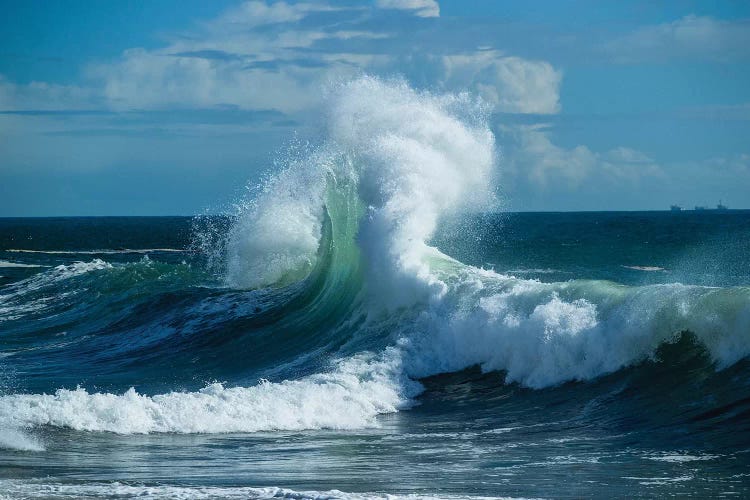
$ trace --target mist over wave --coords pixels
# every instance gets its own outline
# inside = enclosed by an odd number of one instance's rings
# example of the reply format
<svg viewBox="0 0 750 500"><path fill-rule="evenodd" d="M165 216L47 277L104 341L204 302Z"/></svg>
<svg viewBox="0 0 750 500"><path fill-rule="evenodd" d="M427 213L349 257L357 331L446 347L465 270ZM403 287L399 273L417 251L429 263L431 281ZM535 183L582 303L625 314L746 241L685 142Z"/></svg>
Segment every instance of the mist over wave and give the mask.
<svg viewBox="0 0 750 500"><path fill-rule="evenodd" d="M167 292L182 285L212 287L232 295L205 298L174 315L184 336L211 317L228 317L240 325L249 325L290 344L273 351L293 366L281 381L236 385L213 383L198 391L176 390L149 395L130 390L117 393L68 388L49 394L6 394L0 397L0 424L13 439L0 440L0 446L22 449L42 449L22 432L42 426L121 433L212 433L318 429L351 429L377 425L376 415L408 408L424 388L418 379L480 366L483 371L502 371L506 382L541 390L571 381L590 380L654 358L662 345L676 342L688 331L720 370L750 355L750 288L671 284L627 286L607 281L583 280L545 283L462 264L430 244L443 219L497 209L498 157L487 110L467 95L439 94L413 90L405 82L363 77L337 86L328 97L326 142L283 160L283 168L269 176L218 240L202 250L220 261L218 285L185 268L180 281L146 262L115 265L99 259L54 267L3 290L0 319L19 320L50 305L45 290L90 275L99 280L121 280L129 286L144 276L153 276ZM126 353L158 351L168 341L172 351L203 345L170 330L169 337L151 339L144 333ZM253 349L256 341L224 338L228 358ZM337 353L326 362L312 365L304 353L318 350ZM120 287L98 290L97 301L120 292ZM236 336L250 335L248 326Z"/></svg>

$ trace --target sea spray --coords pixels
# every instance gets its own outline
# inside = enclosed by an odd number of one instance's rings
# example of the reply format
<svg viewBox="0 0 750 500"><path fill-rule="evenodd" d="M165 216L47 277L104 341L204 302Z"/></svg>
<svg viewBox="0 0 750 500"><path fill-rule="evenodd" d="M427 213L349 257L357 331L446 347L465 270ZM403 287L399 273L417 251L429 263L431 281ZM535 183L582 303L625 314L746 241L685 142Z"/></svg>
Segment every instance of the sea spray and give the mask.
<svg viewBox="0 0 750 500"><path fill-rule="evenodd" d="M368 273L367 286L376 304L391 310L436 298L445 292L445 285L431 273L425 259L434 251L426 246L442 217L464 210L483 211L494 205L492 185L495 162L494 138L479 103L473 101L466 95L439 95L411 90L404 81L386 82L374 78L366 77L344 84L338 91L329 111L329 135L335 144L353 158L358 168L359 194L368 211L359 228L358 243L363 252ZM456 110L474 119L463 121Z"/></svg>
<svg viewBox="0 0 750 500"><path fill-rule="evenodd" d="M243 204L239 214L225 241L226 282L230 286L240 288L256 288L272 285L276 286L297 281L310 273L314 266L321 234L328 165L324 156L312 154L289 161L282 170L269 177L255 195Z"/></svg>

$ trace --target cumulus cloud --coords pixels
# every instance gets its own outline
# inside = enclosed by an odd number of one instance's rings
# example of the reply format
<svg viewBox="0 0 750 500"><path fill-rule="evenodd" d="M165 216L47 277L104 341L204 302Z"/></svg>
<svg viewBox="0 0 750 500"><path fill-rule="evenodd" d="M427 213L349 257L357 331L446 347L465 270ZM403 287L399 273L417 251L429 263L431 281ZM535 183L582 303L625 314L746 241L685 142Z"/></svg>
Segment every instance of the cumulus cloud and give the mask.
<svg viewBox="0 0 750 500"><path fill-rule="evenodd" d="M750 58L750 20L739 20L729 21L690 15L672 22L640 28L605 45L603 50L612 57L614 61L622 63L657 62L674 59L701 60L709 60L725 62L735 60L744 60Z"/></svg>
<svg viewBox="0 0 750 500"><path fill-rule="evenodd" d="M154 50L138 48L127 50L118 60L92 66L87 73L102 86L104 96L112 107L119 110L138 109L200 108L229 105L252 110L274 109L289 114L308 108L316 103L318 90L325 81L355 72L355 63L342 54L335 58L330 54L316 52L311 48L321 40L343 41L355 38L376 39L388 35L364 31L331 29L325 25L303 28L295 24L313 12L332 12L340 10L327 5L306 3L294 4L251 1L229 10L204 25L204 29L187 37L181 37L164 47Z"/></svg>
<svg viewBox="0 0 750 500"><path fill-rule="evenodd" d="M54 85L42 82L20 85L0 79L0 109L64 109L97 107L117 111L234 107L244 110L271 110L292 114L312 109L319 103L322 88L329 82L365 72L388 75L420 72L432 75L427 85L451 91L472 91L480 95L499 112L550 114L559 112L559 89L563 74L545 61L532 61L504 54L493 49L456 53L441 51L420 53L418 58L406 58L398 43L383 44L383 40L406 35L404 30L412 16L434 17L439 15L439 5L433 0L377 0L374 7L332 5L326 2L269 2L253 0L237 5L202 23L191 32L176 36L162 46L154 49L132 48L125 51L118 58L89 65L85 70L85 84L76 86ZM368 20L377 17L379 8L408 12L399 31L387 26L376 30Z"/></svg>
<svg viewBox="0 0 750 500"><path fill-rule="evenodd" d="M563 73L545 61L531 61L515 57L505 56L495 50L486 50L466 55L444 55L445 79L447 84L455 88L470 88L496 107L497 111L515 113L555 114L560 111L559 90Z"/></svg>
<svg viewBox="0 0 750 500"><path fill-rule="evenodd" d="M112 107L119 110L140 109L199 108L230 105L245 109L273 109L288 113L298 111L309 105L313 87L318 81L316 69L289 65L281 69L254 68L242 60L220 61L196 57L174 57L139 49L134 49L126 52L120 60L113 64L99 66L91 70L92 75L101 77L104 95Z"/></svg>
<svg viewBox="0 0 750 500"><path fill-rule="evenodd" d="M356 23L342 30L341 19L352 20L362 15L361 8L353 12L324 4L294 4L251 1L234 8L204 24L204 30L176 39L164 47L155 50L133 49L127 51L117 60L91 67L89 73L98 82L107 101L115 109L154 109L232 105L244 109L270 109L292 114L317 105L320 88L328 82L363 72L393 74L403 71L403 54L383 51L378 42L398 34L356 28ZM548 63L504 55L494 50L478 50L472 53L427 55L420 63L435 77L430 83L455 91L473 90L502 112L551 114L559 111L559 90L562 74ZM419 15L437 15L438 7L435 2L419 0L377 2L378 7L413 11ZM315 18L316 22L298 23L314 12L330 15ZM352 42L358 42L358 50L352 50Z"/></svg>
<svg viewBox="0 0 750 500"><path fill-rule="evenodd" d="M435 0L376 0L375 5L380 8L385 9L410 10L416 15L420 17L439 17L440 13L439 3Z"/></svg>
<svg viewBox="0 0 750 500"><path fill-rule="evenodd" d="M568 188L576 188L588 182L637 185L643 179L664 177L664 171L655 161L642 152L625 147L618 147L605 152L594 152L583 144L567 149L554 144L550 137L549 130L544 124L534 126L503 127L504 135L513 142L507 147L506 162L509 171L515 175L525 178L533 184L541 188L566 186Z"/></svg>
<svg viewBox="0 0 750 500"><path fill-rule="evenodd" d="M7 112L0 122L0 129L23 131L50 142L50 152L64 144L60 133L112 138L142 135L189 135L191 128L203 135L215 132L221 135L248 125L200 122L169 124L156 131L156 123L162 124L167 112L201 111L204 120L207 113L232 111L270 117L262 123L270 128L315 108L322 96L320 90L330 83L362 73L382 74L429 75L425 81L411 81L418 86L456 91L469 90L481 95L500 112L545 114L558 113L561 73L545 61L531 61L492 50L452 53L446 47L425 52L417 49L405 55L398 37L406 37L410 23L421 22L412 16L435 16L440 12L436 2L419 0L377 2L376 7L396 9L387 16L403 13L398 30L389 25L374 30L372 20L384 15L377 8L324 3L263 2L255 0L236 5L188 32L169 38L160 48L131 48L111 60L98 62L83 68L83 77L75 86L38 82L19 84L0 77L0 111ZM91 110L108 112L70 120L28 118L20 115L41 111L57 112ZM151 113L149 130L143 129L148 119L134 124L132 117ZM128 116L128 120L114 120L111 115Z"/></svg>

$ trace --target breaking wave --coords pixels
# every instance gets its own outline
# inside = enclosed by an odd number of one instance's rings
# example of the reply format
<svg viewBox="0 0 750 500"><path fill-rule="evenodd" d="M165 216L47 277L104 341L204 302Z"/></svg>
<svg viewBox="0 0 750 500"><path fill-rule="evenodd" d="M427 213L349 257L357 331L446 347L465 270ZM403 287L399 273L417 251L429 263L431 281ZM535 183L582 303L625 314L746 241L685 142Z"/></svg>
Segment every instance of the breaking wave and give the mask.
<svg viewBox="0 0 750 500"><path fill-rule="evenodd" d="M485 108L469 96L414 91L403 82L364 77L338 86L329 96L327 141L286 159L243 206L226 232L203 251L217 258L223 299L207 298L184 314L188 331L212 314L211 331L222 330L226 315L245 329L233 330L226 356L252 349L239 338L273 330L277 344L263 355L289 368L279 381L231 386L214 382L197 391L170 391L143 395L134 389L114 393L62 388L51 394L8 394L0 397L0 425L18 434L41 425L126 434L158 432L203 433L317 429L349 429L377 425L376 415L407 409L422 390L420 378L474 367L504 373L505 381L536 389L593 379L654 358L661 346L676 342L689 331L717 368L724 369L750 354L750 288L712 288L679 284L627 286L605 281L542 282L465 265L430 245L442 219L497 209L497 151ZM98 260L57 267L15 284L3 300L14 306L14 298L54 283L96 270L96 279L110 279L119 270ZM0 446L34 450L26 441L3 439ZM308 363L309 352L332 353L328 362ZM175 335L152 342L168 342L171 350L183 348Z"/></svg>

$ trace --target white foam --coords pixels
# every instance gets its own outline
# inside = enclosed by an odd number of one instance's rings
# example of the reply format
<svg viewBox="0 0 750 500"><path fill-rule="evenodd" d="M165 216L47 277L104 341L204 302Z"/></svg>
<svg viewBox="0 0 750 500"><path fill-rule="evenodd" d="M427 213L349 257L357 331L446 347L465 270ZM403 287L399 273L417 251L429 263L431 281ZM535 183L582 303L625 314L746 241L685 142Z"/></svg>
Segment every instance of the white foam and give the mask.
<svg viewBox="0 0 750 500"><path fill-rule="evenodd" d="M621 267L629 269L642 271L646 272L650 272L665 271L665 269L661 267L655 266L636 266L622 265Z"/></svg>
<svg viewBox="0 0 750 500"><path fill-rule="evenodd" d="M88 262L79 261L66 265L59 265L42 274L36 275L25 282L30 283L43 283L54 282L64 280L90 272L105 269L110 269L112 265L100 259L94 259ZM18 282L17 285L21 285L23 282Z"/></svg>
<svg viewBox="0 0 750 500"><path fill-rule="evenodd" d="M463 275L450 282L449 291L440 306L421 316L416 329L420 334L407 334L403 343L409 349L403 363L411 376L418 377L459 370L478 364L486 371L499 370L507 371L507 379L536 389L574 380L588 380L653 357L660 345L673 341L680 332L692 331L720 366L727 366L750 354L750 303L748 291L740 288L734 294L708 288L678 285L662 285L630 287L595 281L584 282L544 283L501 276L489 271L466 268Z"/></svg>
<svg viewBox="0 0 750 500"><path fill-rule="evenodd" d="M0 268L31 268L50 267L36 264L28 264L8 261L0 260Z"/></svg>
<svg viewBox="0 0 750 500"><path fill-rule="evenodd" d="M395 494L367 492L345 492L337 490L319 491L300 491L277 487L233 487L157 485L153 486L125 484L118 482L99 482L84 484L78 484L33 480L16 480L0 479L0 499L9 498L40 498L56 500L106 497L123 498L138 498L143 497L179 500L208 499L280 499L307 500L420 500L438 499L453 500L484 500L490 497L450 495ZM510 497L491 497L497 500L511 500Z"/></svg>
<svg viewBox="0 0 750 500"><path fill-rule="evenodd" d="M702 454L693 454L676 452L674 453L648 454L645 458L656 461L661 461L671 463L686 463L698 461L707 461L722 458L722 455Z"/></svg>
<svg viewBox="0 0 750 500"><path fill-rule="evenodd" d="M95 259L89 262L78 261L67 265L60 265L48 270L12 284L11 287L14 291L23 293L35 290L52 285L58 282L90 272L111 268L112 265L100 259ZM2 296L7 298L7 295Z"/></svg>
<svg viewBox="0 0 750 500"><path fill-rule="evenodd" d="M76 292L62 292L54 287L61 282L87 273L112 268L111 264L99 259L95 259L89 262L77 262L67 265L60 265L44 271L25 279L11 284L3 288L4 293L0 294L0 322L18 319L29 313L40 311L62 298ZM29 294L43 293L47 295L29 298Z"/></svg>
<svg viewBox="0 0 750 500"><path fill-rule="evenodd" d="M668 485L670 484L691 481L696 477L691 474L683 474L683 475L672 477L659 477L661 476L651 477L624 476L621 478L632 480L639 481L639 484L651 486L662 485Z"/></svg>
<svg viewBox="0 0 750 500"><path fill-rule="evenodd" d="M90 431L106 431L123 434L163 432L186 433L224 433L281 430L332 429L353 429L376 425L375 415L398 411L419 389L418 383L399 383L398 358L373 360L358 356L339 363L331 373L315 375L301 380L272 383L263 380L257 386L227 388L216 382L197 392L173 392L152 396L141 395L132 388L122 394L90 393L80 388L73 390L60 389L53 394L21 394L0 396L0 425L14 428L47 425Z"/></svg>

